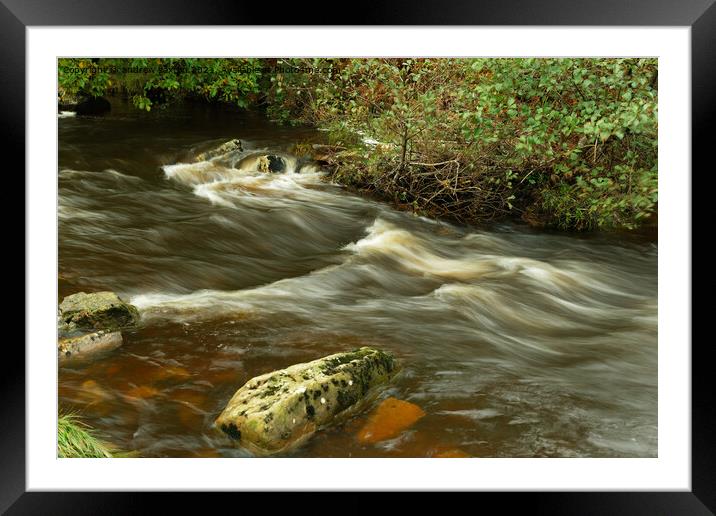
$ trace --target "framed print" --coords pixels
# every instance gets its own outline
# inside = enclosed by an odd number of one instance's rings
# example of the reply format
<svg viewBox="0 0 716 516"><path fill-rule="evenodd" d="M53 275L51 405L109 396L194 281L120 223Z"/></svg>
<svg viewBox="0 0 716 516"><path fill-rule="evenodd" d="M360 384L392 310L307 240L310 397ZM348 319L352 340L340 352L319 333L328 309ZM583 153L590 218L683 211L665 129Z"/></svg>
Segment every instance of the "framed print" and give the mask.
<svg viewBox="0 0 716 516"><path fill-rule="evenodd" d="M115 491L528 491L519 500L550 513L654 512L708 514L714 509L711 395L706 341L692 340L692 180L713 121L715 7L709 2L578 5L546 1L529 4L380 6L346 23L318 14L304 26L288 9L267 22L257 6L153 4L133 11L131 4L5 2L1 8L4 70L5 141L26 149L26 347L7 376L1 505L11 513L130 511L142 497Z"/></svg>

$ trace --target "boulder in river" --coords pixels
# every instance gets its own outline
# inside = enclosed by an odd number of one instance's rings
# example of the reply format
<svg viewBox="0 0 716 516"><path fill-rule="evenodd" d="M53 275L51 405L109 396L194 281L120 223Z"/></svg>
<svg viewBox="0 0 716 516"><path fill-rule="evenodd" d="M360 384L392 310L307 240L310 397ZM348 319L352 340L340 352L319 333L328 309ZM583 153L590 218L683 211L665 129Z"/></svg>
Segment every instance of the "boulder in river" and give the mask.
<svg viewBox="0 0 716 516"><path fill-rule="evenodd" d="M81 292L65 297L59 307L59 325L61 331L70 332L77 330L116 330L123 327L136 325L139 320L139 314L137 308L121 300L114 292L108 291L89 293Z"/></svg>
<svg viewBox="0 0 716 516"><path fill-rule="evenodd" d="M207 161L216 157L224 155L233 152L238 151L242 151L242 142L238 139L233 139L226 142L218 147L201 153L196 156L196 161Z"/></svg>
<svg viewBox="0 0 716 516"><path fill-rule="evenodd" d="M357 412L376 396L379 388L385 384L397 373L398 363L391 354L370 347L363 347L352 351L335 354L311 362L299 364L253 378L236 392L216 421L216 426L241 445L259 454L265 455L280 452L296 446L308 439L316 430L329 425Z"/></svg>
<svg viewBox="0 0 716 516"><path fill-rule="evenodd" d="M235 168L240 170L251 171L255 171L267 173L282 173L288 171L287 161L287 157L276 154L264 154L258 153L246 156L236 163Z"/></svg>
<svg viewBox="0 0 716 516"><path fill-rule="evenodd" d="M122 345L123 340L120 332L109 332L99 331L75 337L60 339L58 342L58 358L61 362L76 358L83 357L102 351L109 351L117 348Z"/></svg>

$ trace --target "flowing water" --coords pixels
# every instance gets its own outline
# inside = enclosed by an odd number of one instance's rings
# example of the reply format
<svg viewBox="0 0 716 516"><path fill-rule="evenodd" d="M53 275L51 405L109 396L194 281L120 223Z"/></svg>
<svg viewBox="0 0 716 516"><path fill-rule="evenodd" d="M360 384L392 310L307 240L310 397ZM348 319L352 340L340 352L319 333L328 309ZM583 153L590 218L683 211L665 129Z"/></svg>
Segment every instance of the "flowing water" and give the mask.
<svg viewBox="0 0 716 516"><path fill-rule="evenodd" d="M321 141L321 133L271 124L261 116L195 105L142 114L118 105L106 118L59 118L59 298L78 291L113 290L139 307L143 318L140 327L124 332L124 346L97 359L62 366L59 371L59 407L78 411L108 442L144 456L236 457L251 456L212 428L213 421L236 390L252 376L367 344L393 351L404 368L384 394L419 405L427 415L394 439L372 444L361 444L355 436L366 414L322 431L288 455L303 457L427 457L456 451L478 457L649 457L657 455L657 245L652 241L628 235L580 236L539 232L513 223L474 229L423 219L350 193L324 180L318 171L269 175L232 169L229 162L191 162L199 151L237 137L250 149L286 149L295 142Z"/></svg>

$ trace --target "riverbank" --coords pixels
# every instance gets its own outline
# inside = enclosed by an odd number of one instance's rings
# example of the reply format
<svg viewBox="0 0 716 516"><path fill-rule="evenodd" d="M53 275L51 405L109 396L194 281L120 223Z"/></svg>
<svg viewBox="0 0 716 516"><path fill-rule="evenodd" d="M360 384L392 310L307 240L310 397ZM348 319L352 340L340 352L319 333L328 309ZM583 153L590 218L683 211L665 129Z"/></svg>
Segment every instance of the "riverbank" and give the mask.
<svg viewBox="0 0 716 516"><path fill-rule="evenodd" d="M130 64L150 71L139 80L131 74L109 73L127 67L128 59L67 59L60 62L60 88L65 97L83 93L94 98L108 92L123 93L138 109L148 111L179 99L195 99L210 103L227 102L239 107L264 109L269 117L287 124L307 124L324 132L339 151L333 157L333 177L340 182L371 191L417 213L474 224L517 217L535 226L580 231L598 229L632 230L652 223L658 200L658 84L656 59L488 59L262 59L134 59ZM276 72L262 72L265 64L280 65ZM196 72L198 65L212 73Z"/></svg>
<svg viewBox="0 0 716 516"><path fill-rule="evenodd" d="M334 146L334 176L342 182L373 191L419 213L474 224L517 217L533 225L569 230L634 229L643 225L657 209L657 61L646 59L349 59L325 60L334 67L330 75L284 76L280 93L268 92L269 111L287 121L309 122L326 131Z"/></svg>
<svg viewBox="0 0 716 516"><path fill-rule="evenodd" d="M326 168L327 173L326 180L342 185L349 192L380 202L388 203L397 210L408 212L417 215L458 225L488 227L494 223L508 222L528 226L535 229L566 234L581 233L586 230L606 232L618 235L643 237L649 241L658 242L658 207L654 205L654 211L633 227L583 227L575 228L563 227L550 221L549 216L535 211L534 207L523 211L515 209L487 220L461 216L450 212L448 207L430 202L427 208L421 208L419 202L408 203L406 193L377 185L375 179L379 175L370 171L366 165L356 165L354 161L343 161L340 155L336 156L322 149L326 146L320 146L322 151L305 154L316 157Z"/></svg>

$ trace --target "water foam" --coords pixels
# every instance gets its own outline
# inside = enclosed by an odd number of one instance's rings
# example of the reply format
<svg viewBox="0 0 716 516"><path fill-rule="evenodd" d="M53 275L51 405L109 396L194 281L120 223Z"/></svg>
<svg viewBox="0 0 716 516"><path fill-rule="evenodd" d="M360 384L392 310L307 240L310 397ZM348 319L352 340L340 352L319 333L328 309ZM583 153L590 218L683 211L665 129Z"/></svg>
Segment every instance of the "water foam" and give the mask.
<svg viewBox="0 0 716 516"><path fill-rule="evenodd" d="M315 167L304 167L301 173L295 173L296 159L288 160L288 170L283 173L268 173L255 170L251 167L235 168L225 166L220 158L192 163L179 163L162 166L166 178L191 187L195 195L207 199L214 205L235 208L238 201L244 200L248 197L270 197L283 196L287 198L298 196L306 200L317 200L321 193L309 187L321 184L324 173Z"/></svg>

